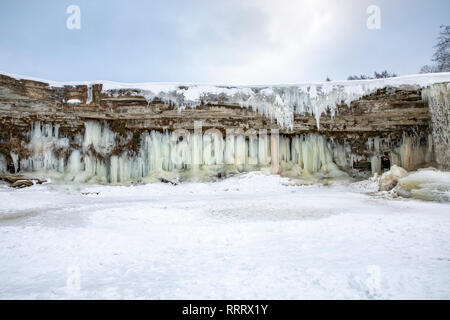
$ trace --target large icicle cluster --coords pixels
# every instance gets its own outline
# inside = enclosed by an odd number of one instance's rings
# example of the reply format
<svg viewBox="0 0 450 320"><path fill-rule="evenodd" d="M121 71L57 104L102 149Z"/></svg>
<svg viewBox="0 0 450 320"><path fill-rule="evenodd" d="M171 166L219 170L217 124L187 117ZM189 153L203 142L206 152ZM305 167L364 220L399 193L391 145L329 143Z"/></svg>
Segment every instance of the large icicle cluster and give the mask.
<svg viewBox="0 0 450 320"><path fill-rule="evenodd" d="M433 138L435 142L435 150L436 162L445 168L450 168L450 83L443 83L439 84L434 84L422 90L422 94L423 100L428 102L431 116Z"/></svg>
<svg viewBox="0 0 450 320"><path fill-rule="evenodd" d="M355 161L361 160L361 156L357 156L351 152L351 146L347 143L341 144L320 134L312 134L285 136L268 132L263 134L252 131L245 133L236 131L224 137L220 131L212 129L202 132L190 132L186 130L170 132L145 131L139 135L138 148L133 151L121 148L120 145L127 145L132 137L131 133L124 136L111 130L106 123L95 121L86 121L85 130L70 138L60 136L58 125L35 123L29 133L28 156L21 158L16 154L10 153L16 172L57 172L66 179L83 182L116 183L143 181L155 181L161 178L171 178L178 177L189 180L208 180L233 173L257 170L273 172L276 163L275 172L290 176L303 177L337 177L346 175L345 171L351 170ZM386 149L391 150L389 156L393 164L401 165L409 170L415 168L419 165L433 160L431 138L426 146L408 136L404 136L403 143L395 147L387 139L369 138L366 149L372 153L372 171L381 173L381 157ZM6 171L6 161L3 156L0 160L0 170Z"/></svg>
<svg viewBox="0 0 450 320"><path fill-rule="evenodd" d="M60 172L66 179L86 182L114 183L146 180L150 181L165 177L171 177L182 174L189 179L208 179L233 173L254 170L270 170L273 161L272 157L277 155L280 172L295 175L314 175L334 177L346 174L338 169L337 163L348 167L348 162L343 163L341 159L349 158L344 148L323 136L316 134L300 135L291 137L266 134L262 135L250 134L245 135L236 133L223 137L219 131L196 133L185 132L181 135L175 132L167 132L147 131L141 134L139 148L133 155L127 149L120 153L116 152L117 141L121 138L119 134L110 130L107 125L103 125L96 121L87 121L84 134L78 134L69 142L69 138L60 136L58 125L35 123L29 134L28 157L22 158L11 152L16 171L25 172L31 171L44 172Z"/></svg>
<svg viewBox="0 0 450 320"><path fill-rule="evenodd" d="M382 172L381 163L381 158L387 153L391 165L397 165L409 171L416 169L422 165L430 163L434 161L433 142L431 135L427 136L424 143L416 136L410 136L404 135L399 145L392 145L392 142L387 139L382 139L378 137L369 138L366 144L367 150L372 152L371 161L371 167L372 173L376 173L380 174ZM385 150L389 150L389 152L385 152Z"/></svg>

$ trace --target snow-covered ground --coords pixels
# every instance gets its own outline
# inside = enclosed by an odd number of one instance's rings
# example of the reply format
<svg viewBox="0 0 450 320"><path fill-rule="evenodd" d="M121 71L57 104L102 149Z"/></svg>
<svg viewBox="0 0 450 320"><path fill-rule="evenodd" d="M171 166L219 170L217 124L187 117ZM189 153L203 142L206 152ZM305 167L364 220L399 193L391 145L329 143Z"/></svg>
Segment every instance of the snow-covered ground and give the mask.
<svg viewBox="0 0 450 320"><path fill-rule="evenodd" d="M348 298L353 299L450 298L450 204L399 198L391 199L384 193L371 193L377 187L370 181L341 185L298 185L294 180L253 172L213 183L185 183L176 186L160 183L135 186L82 186L53 183L17 190L0 185L0 298L51 299L79 298L215 299L284 299Z"/></svg>

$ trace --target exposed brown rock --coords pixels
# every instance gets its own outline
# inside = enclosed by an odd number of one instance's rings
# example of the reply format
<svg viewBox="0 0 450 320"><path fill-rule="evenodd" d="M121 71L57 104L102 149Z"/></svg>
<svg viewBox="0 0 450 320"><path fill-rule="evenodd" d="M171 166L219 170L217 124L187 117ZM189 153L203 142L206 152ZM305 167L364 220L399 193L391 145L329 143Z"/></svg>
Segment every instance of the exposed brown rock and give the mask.
<svg viewBox="0 0 450 320"><path fill-rule="evenodd" d="M24 178L24 177L20 175L4 174L0 174L0 180L7 182L12 186L10 187L18 188L22 188L31 186L35 184L41 184L46 182L46 180L44 180L37 178Z"/></svg>
<svg viewBox="0 0 450 320"><path fill-rule="evenodd" d="M203 120L203 127L213 127L223 130L230 127L251 128L257 129L277 127L276 123L250 109L234 105L219 104L215 105L202 105L194 109L187 108L181 112L172 104L155 101L149 104L143 96L130 96L131 91L136 95L138 90L116 90L115 94L101 92L101 83L92 87L92 103L87 104L88 86L66 86L62 88L49 87L42 83L29 80L17 80L0 74L0 122L3 126L28 127L33 122L39 120L49 122L60 123L61 127L78 128L83 120L91 119L112 121L112 127L121 133L126 129L137 129L160 130L164 127L169 130L181 128L193 130L194 120ZM342 104L338 109L335 117L325 113L320 120L320 131L326 133L369 133L398 132L412 127L428 129L430 118L428 108L421 99L420 90L380 89L375 93L353 102L348 106ZM295 115L293 130L279 128L282 134L292 134L318 131L315 118L309 115ZM69 99L79 99L82 103L73 105L66 104Z"/></svg>
<svg viewBox="0 0 450 320"><path fill-rule="evenodd" d="M29 187L33 185L33 181L29 180L19 180L15 182L11 185L11 186L15 188L22 188Z"/></svg>

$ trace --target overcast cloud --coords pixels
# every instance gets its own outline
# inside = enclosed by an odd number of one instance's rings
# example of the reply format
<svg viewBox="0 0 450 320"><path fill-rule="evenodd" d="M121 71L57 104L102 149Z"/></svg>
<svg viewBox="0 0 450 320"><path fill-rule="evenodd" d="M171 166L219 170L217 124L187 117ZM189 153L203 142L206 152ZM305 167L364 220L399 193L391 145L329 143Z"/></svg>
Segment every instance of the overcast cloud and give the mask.
<svg viewBox="0 0 450 320"><path fill-rule="evenodd" d="M0 0L0 70L55 80L94 80L103 79L128 82L159 81L231 83L290 83L310 81L323 81L328 76L335 80L344 79L350 74L371 73L375 70L387 69L398 74L417 73L421 66L429 63L440 24L449 24L450 0L421 1L311 0L171 1L87 1L10 1ZM367 7L373 3L381 8L381 30L370 30L366 27ZM73 3L81 8L81 30L68 30L66 8Z"/></svg>

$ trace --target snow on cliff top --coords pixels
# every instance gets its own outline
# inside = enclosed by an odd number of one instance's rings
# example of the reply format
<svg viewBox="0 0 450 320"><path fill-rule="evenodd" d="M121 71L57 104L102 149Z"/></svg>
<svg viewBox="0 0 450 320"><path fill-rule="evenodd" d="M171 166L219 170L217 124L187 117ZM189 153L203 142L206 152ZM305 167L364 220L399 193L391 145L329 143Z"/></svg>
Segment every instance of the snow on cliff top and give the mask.
<svg viewBox="0 0 450 320"><path fill-rule="evenodd" d="M315 116L318 128L321 114L330 111L333 116L336 110L336 106L343 102L348 105L352 102L372 93L379 89L387 87L398 87L411 86L417 88L425 87L435 83L444 82L450 82L450 73L420 74L381 79L321 82L296 84L262 85L237 86L194 83L159 83L155 82L143 83L124 83L102 80L96 81L58 82L6 73L1 73L18 80L25 79L47 83L52 87L103 84L103 92L118 96L117 90L121 89L130 90L129 94L144 96L149 103L155 98L174 103L181 109L188 107L194 108L202 103L216 104L220 102L235 104L245 107L251 108L255 111L277 121L280 126L292 129L293 125L294 114L310 114ZM137 94L131 90L138 90Z"/></svg>

